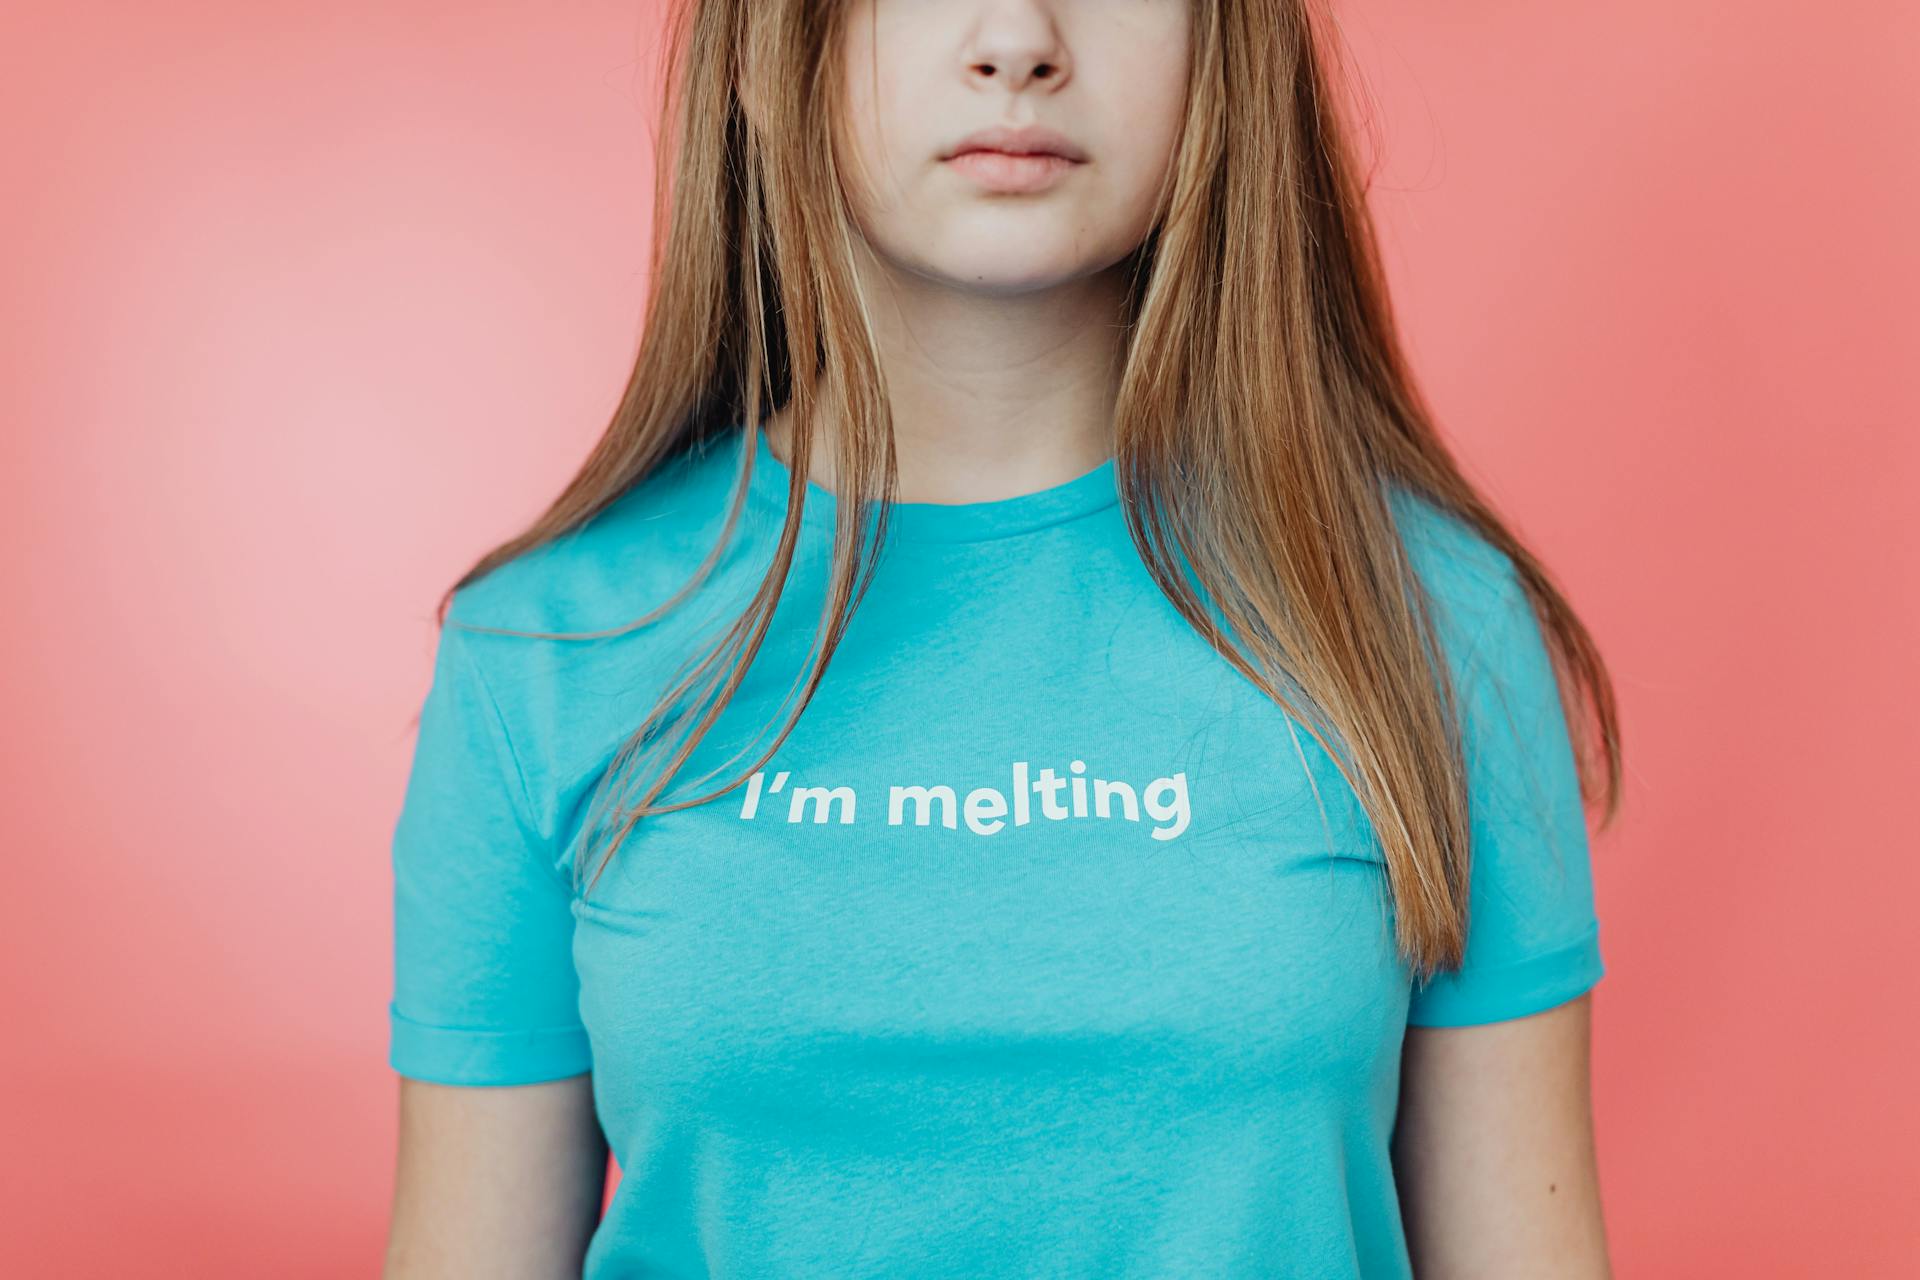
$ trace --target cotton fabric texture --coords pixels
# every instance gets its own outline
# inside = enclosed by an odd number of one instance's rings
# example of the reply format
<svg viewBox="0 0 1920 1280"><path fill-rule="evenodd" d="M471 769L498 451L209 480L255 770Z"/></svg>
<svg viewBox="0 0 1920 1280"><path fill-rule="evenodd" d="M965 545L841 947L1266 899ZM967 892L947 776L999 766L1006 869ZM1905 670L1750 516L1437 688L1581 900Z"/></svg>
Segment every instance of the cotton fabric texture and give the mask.
<svg viewBox="0 0 1920 1280"><path fill-rule="evenodd" d="M801 723L751 783L711 803L644 819L589 895L571 873L593 787L685 657L717 633L770 562L790 474L760 439L747 513L714 580L668 619L616 639L564 643L443 629L393 844L395 959L389 1062L403 1076L459 1086L518 1086L587 1072L621 1178L585 1261L586 1277L1409 1277L1390 1154L1404 1029L1514 1019L1578 997L1604 974L1574 757L1541 631L1505 556L1421 500L1394 495L1404 541L1431 593L1462 699L1474 819L1467 965L1418 988L1395 953L1382 854L1365 812L1316 740L1208 647L1158 593L1126 536L1111 459L1067 483L1000 501L898 506L877 576ZM451 617L476 625L538 630L605 629L641 616L675 591L717 538L746 435L737 431L685 451L585 527L457 592ZM759 660L670 795L701 795L753 758L800 672L823 602L835 496L810 485L799 560Z"/></svg>

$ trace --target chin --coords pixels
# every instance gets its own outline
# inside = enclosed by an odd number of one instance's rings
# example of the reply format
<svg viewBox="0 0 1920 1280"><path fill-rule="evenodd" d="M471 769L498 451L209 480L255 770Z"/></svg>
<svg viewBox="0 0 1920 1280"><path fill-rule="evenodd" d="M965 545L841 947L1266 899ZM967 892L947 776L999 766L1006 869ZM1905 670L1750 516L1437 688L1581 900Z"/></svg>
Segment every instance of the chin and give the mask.
<svg viewBox="0 0 1920 1280"><path fill-rule="evenodd" d="M1106 263L1088 257L1085 244L1052 246L1039 236L1011 245L1003 235L997 243L981 247L978 252L946 252L917 260L912 269L919 275L958 290L997 294L1019 294L1057 287L1096 273Z"/></svg>

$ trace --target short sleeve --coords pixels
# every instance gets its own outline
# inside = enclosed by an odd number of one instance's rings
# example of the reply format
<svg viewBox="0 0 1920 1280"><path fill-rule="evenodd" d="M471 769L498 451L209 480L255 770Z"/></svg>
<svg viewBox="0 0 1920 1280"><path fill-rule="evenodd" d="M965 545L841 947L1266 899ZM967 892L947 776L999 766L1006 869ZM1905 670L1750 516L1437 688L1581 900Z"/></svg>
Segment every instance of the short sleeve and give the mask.
<svg viewBox="0 0 1920 1280"><path fill-rule="evenodd" d="M400 813L392 834L394 979L390 1008L389 1063L399 1075L458 1086L527 1084L577 1075L591 1068L588 1040L579 1017L577 976L572 964L572 891L530 821L525 777L497 705L464 632L449 624L440 633L430 689L421 708L417 741Z"/></svg>
<svg viewBox="0 0 1920 1280"><path fill-rule="evenodd" d="M1463 967L1415 985L1407 1019L1411 1025L1450 1026L1493 1022L1535 1013L1576 998L1597 983L1604 972L1593 893L1588 831L1570 735L1542 628L1512 567L1507 563L1457 676L1469 793L1471 855L1468 932Z"/></svg>

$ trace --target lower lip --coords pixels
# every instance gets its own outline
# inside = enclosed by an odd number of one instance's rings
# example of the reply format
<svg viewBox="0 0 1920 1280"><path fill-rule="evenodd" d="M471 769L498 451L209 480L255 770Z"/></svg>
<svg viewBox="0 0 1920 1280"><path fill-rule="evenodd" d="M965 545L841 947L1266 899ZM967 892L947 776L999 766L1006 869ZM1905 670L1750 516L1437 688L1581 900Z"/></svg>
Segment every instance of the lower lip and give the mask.
<svg viewBox="0 0 1920 1280"><path fill-rule="evenodd" d="M1081 163L1055 154L1018 154L987 150L975 150L951 158L943 163L988 190L1005 193L1031 193L1048 189Z"/></svg>

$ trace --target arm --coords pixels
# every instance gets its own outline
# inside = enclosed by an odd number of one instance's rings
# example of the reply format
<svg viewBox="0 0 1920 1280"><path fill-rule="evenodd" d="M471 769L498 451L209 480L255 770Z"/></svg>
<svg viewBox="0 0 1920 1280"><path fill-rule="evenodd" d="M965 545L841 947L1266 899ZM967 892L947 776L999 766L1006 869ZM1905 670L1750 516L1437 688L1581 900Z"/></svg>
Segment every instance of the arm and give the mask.
<svg viewBox="0 0 1920 1280"><path fill-rule="evenodd" d="M578 1277L603 1201L608 1150L594 1111L590 1073L544 1083L504 1087L450 1086L401 1077L398 1163L383 1280L483 1280L487 1278Z"/></svg>
<svg viewBox="0 0 1920 1280"><path fill-rule="evenodd" d="M1393 1140L1393 1156L1414 1272L1422 1280L1611 1280L1602 1216L1590 1104L1590 996L1584 995L1536 1014L1477 1026L1409 1026L1403 1051L1400 1110Z"/></svg>
<svg viewBox="0 0 1920 1280"><path fill-rule="evenodd" d="M421 709L418 741L391 848L394 877L394 978L388 1061L400 1078L397 1171L384 1274L387 1280L578 1276L602 1204L608 1151L594 1108L591 1044L579 1017L577 976L573 967L571 895L538 738L512 732L517 706L496 699L477 645L457 626L442 631L431 685ZM541 690L511 666L503 686L524 696ZM485 655L509 664L521 651L498 644ZM456 596L452 618L466 613L469 597Z"/></svg>

